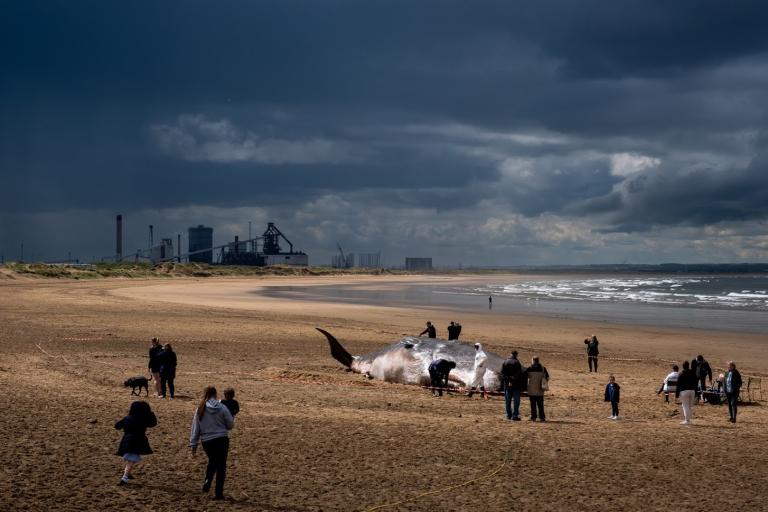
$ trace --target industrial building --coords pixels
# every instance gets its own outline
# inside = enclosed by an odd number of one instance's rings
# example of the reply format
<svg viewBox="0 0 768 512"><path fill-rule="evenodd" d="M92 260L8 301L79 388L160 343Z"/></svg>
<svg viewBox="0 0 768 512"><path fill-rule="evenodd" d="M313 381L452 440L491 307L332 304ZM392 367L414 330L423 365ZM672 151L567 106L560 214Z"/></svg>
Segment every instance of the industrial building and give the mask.
<svg viewBox="0 0 768 512"><path fill-rule="evenodd" d="M430 271L433 269L431 257L406 257L405 262L405 269L409 271Z"/></svg>
<svg viewBox="0 0 768 512"><path fill-rule="evenodd" d="M213 250L206 250L213 248L213 228L200 225L188 228L188 261L193 262L204 263L213 264Z"/></svg>

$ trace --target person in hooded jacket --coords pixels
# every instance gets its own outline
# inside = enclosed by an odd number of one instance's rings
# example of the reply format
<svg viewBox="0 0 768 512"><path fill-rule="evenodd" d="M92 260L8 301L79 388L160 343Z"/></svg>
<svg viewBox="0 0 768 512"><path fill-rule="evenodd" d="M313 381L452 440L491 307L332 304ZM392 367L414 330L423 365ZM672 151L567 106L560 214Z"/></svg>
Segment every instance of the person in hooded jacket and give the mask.
<svg viewBox="0 0 768 512"><path fill-rule="evenodd" d="M131 405L127 416L116 422L115 429L125 431L118 447L117 454L125 460L126 464L123 475L118 483L123 485L133 478L131 472L134 466L141 460L141 456L153 453L146 435L146 429L157 425L157 419L150 406L147 402L139 401L134 401Z"/></svg>
<svg viewBox="0 0 768 512"><path fill-rule="evenodd" d="M160 365L159 370L161 385L161 394L162 398L166 398L166 390L170 391L170 398L174 399L175 387L174 382L176 374L177 362L177 357L170 344L165 344L162 350L157 357Z"/></svg>
<svg viewBox="0 0 768 512"><path fill-rule="evenodd" d="M471 383L470 382L468 397L471 398L477 388L479 387L481 391L481 397L488 399L484 385L484 378L486 370L487 355L483 349L481 344L475 343L474 345L476 352L474 363L474 371Z"/></svg>
<svg viewBox="0 0 768 512"><path fill-rule="evenodd" d="M190 447L194 456L197 451L197 446L200 441L208 458L208 464L202 489L205 494L209 492L215 473L216 477L215 499L219 500L224 499L223 491L226 474L226 464L228 455L229 443L228 432L234 427L234 419L227 407L217 400L217 391L215 387L210 386L205 388L202 399L196 410L193 418L190 439Z"/></svg>

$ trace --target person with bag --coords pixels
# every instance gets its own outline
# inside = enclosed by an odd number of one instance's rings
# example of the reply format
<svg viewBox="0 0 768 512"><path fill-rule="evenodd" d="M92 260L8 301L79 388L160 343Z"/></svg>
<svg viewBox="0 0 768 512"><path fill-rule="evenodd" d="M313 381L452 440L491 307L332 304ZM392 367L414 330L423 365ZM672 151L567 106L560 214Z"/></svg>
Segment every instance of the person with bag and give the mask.
<svg viewBox="0 0 768 512"><path fill-rule="evenodd" d="M531 366L524 370L528 385L528 392L531 409L531 415L530 420L535 422L537 418L542 422L546 421L544 406L544 394L549 388L549 375L547 369L541 365L538 356L533 356Z"/></svg>
<svg viewBox="0 0 768 512"><path fill-rule="evenodd" d="M202 399L196 410L193 418L190 439L190 445L193 455L196 454L198 443L202 442L203 449L208 457L208 461L202 491L208 493L212 484L214 475L216 475L215 499L220 500L224 499L223 491L226 472L226 468L229 446L228 432L234 427L234 419L228 409L217 398L217 391L215 387L210 386L205 388Z"/></svg>

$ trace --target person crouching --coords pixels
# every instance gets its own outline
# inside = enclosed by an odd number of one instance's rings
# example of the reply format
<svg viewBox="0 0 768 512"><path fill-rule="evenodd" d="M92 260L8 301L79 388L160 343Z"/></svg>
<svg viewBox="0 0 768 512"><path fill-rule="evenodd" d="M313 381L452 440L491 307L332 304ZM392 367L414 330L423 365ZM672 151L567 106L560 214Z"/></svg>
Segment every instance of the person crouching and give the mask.
<svg viewBox="0 0 768 512"><path fill-rule="evenodd" d="M431 363L428 369L430 377L432 392L433 396L442 396L443 392L443 387L448 388L448 380L450 371L456 367L456 363L455 362L442 359L437 359Z"/></svg>

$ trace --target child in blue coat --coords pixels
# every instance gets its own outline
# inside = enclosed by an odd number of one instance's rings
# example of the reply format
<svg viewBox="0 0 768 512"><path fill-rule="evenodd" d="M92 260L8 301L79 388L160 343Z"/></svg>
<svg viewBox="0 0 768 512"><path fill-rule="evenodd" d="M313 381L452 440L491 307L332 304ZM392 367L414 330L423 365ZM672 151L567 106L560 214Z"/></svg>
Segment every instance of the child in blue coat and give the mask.
<svg viewBox="0 0 768 512"><path fill-rule="evenodd" d="M609 418L613 420L619 420L619 409L618 405L620 400L620 387L618 383L616 383L614 375L609 375L609 382L606 387L605 392L604 400L611 403L612 413Z"/></svg>

